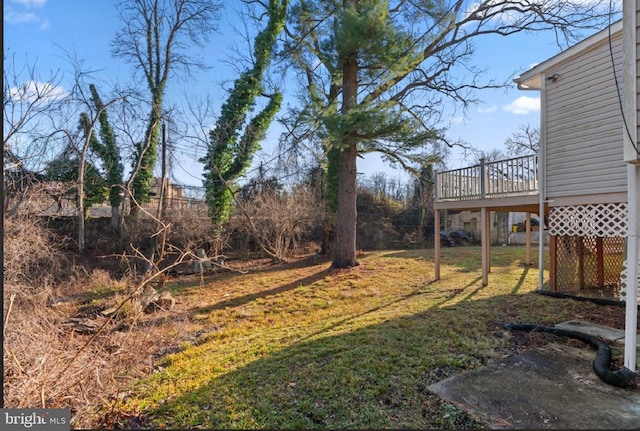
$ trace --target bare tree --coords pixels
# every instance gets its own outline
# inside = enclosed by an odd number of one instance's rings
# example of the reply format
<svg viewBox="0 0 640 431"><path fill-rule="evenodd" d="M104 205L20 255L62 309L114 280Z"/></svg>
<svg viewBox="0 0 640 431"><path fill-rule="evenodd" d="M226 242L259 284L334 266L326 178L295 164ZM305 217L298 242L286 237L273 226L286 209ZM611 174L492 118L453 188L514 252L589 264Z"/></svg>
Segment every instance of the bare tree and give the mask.
<svg viewBox="0 0 640 431"><path fill-rule="evenodd" d="M68 99L69 95L60 85L62 78L61 73L53 72L44 80L40 78L35 63L16 63L16 58L13 56L9 58L4 57L3 84L3 213L6 218L15 214L29 192L39 181L38 173L42 170L46 162L51 159L55 146L50 145L56 120L56 114L61 112Z"/></svg>
<svg viewBox="0 0 640 431"><path fill-rule="evenodd" d="M188 74L192 68L204 68L203 63L192 55L190 49L193 45L200 46L208 40L208 36L214 29L213 23L221 6L219 2L208 0L118 0L117 7L123 25L112 41L112 52L114 56L119 57L132 64L136 71L143 75L150 94L150 107L144 139L137 143L133 170L135 174L130 185L134 198L142 203L148 201L148 194L152 184L166 89L170 77L180 68ZM134 206L131 211L138 213Z"/></svg>
<svg viewBox="0 0 640 431"><path fill-rule="evenodd" d="M505 145L507 149L507 154L514 157L526 155L537 154L540 148L541 135L540 134L540 128L528 124L524 125L521 125L518 131L514 132L512 136L505 141Z"/></svg>
<svg viewBox="0 0 640 431"><path fill-rule="evenodd" d="M256 194L237 202L235 214L232 220L232 228L254 238L260 245L263 250L268 252L275 261L285 261L296 249L300 242L313 229L322 225L323 210L317 199L317 195L303 186L296 186L290 191L279 191L271 187L266 187ZM250 225L246 224L247 216L252 220Z"/></svg>
<svg viewBox="0 0 640 431"><path fill-rule="evenodd" d="M54 134L63 136L66 142L64 152L72 153L76 160L68 166L73 172L70 178L75 179L75 185L77 204L78 251L83 252L85 248L85 219L92 202L87 202L88 180L88 168L91 168L93 176L99 178L100 182L98 186L104 188L101 201L108 195L107 182L104 177L108 176L108 166L102 166L104 173L98 170L96 166L100 163L104 164L108 162L102 157L96 137L101 125L100 120L106 121L106 112L116 104L127 106L126 99L136 95L135 90L123 89L115 85L106 99L100 101L95 88L95 79L92 73L86 69L82 60L77 57L74 52L66 52L68 62L73 69L74 76L73 85L69 93L68 103L69 109L64 120L55 125ZM114 141L113 156L116 160L118 151ZM89 165L90 157L96 159ZM130 118L127 123L134 121ZM108 131L113 135L113 130Z"/></svg>
<svg viewBox="0 0 640 431"><path fill-rule="evenodd" d="M82 125L84 136L81 142L80 155L78 167L78 178L77 182L78 198L78 214L77 218L78 222L78 248L79 252L83 252L85 248L85 221L86 215L85 210L85 180L86 162L87 154L91 146L92 140L95 138L93 133L97 133L95 129L100 117L109 106L125 96L118 96L103 104L97 109L90 104L88 99L86 106L90 109L83 115Z"/></svg>
<svg viewBox="0 0 640 431"><path fill-rule="evenodd" d="M473 149L469 151L473 157L473 163L480 163L481 160L483 160L486 162L493 162L501 160L507 158L507 157L503 151L499 149L483 150Z"/></svg>

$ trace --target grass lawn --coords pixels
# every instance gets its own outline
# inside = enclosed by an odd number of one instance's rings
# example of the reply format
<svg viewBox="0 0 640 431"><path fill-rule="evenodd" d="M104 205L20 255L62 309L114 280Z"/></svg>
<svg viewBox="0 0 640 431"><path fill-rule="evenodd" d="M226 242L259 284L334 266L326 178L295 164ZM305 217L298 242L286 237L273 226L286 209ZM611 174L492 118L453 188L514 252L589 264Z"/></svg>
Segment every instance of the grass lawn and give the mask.
<svg viewBox="0 0 640 431"><path fill-rule="evenodd" d="M351 270L331 270L329 261L316 257L290 264L260 268L243 275L228 272L195 281L180 281L167 284L199 335L192 343L182 343L178 351L155 360L155 372L135 383L131 396L118 409L139 420L143 427L166 428L478 428L484 425L426 391L428 385L461 372L482 366L531 347L552 334L512 334L502 328L504 322L525 322L549 325L577 318L605 324L624 321L624 308L563 299L555 299L534 293L538 279L537 262L531 268L523 265L524 247L498 247L491 250L492 268L489 287L481 286L480 249L472 246L443 249L441 281L433 282L433 250L367 252L359 257L360 266Z"/></svg>

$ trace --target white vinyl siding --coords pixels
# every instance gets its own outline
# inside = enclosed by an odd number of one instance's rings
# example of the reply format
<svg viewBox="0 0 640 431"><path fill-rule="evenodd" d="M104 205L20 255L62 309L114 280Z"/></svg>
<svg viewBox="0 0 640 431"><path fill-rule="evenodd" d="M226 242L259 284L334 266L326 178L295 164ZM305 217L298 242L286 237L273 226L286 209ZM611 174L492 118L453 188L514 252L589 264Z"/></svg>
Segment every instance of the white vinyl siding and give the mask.
<svg viewBox="0 0 640 431"><path fill-rule="evenodd" d="M547 80L545 87L546 131L546 181L548 198L558 197L621 192L627 191L626 165L623 160L623 148L622 139L623 127L618 96L613 73L608 40L545 71L547 78L557 74L557 80ZM616 34L612 42L618 81L622 92L622 34Z"/></svg>
<svg viewBox="0 0 640 431"><path fill-rule="evenodd" d="M636 73L638 76L636 80L636 92L637 96L636 98L637 132L637 136L640 137L640 72L640 11L640 7L636 1L636 4L636 64Z"/></svg>

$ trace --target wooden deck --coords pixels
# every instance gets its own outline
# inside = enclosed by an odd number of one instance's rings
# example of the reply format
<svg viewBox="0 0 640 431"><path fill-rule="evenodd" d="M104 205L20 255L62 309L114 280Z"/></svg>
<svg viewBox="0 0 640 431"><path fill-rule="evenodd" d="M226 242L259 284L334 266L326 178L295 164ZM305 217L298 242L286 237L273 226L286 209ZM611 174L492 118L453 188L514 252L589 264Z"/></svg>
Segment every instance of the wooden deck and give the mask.
<svg viewBox="0 0 640 431"><path fill-rule="evenodd" d="M440 280L440 271L441 247L439 233L441 224L440 217L441 210L479 210L481 214L482 285L487 286L490 269L490 236L491 226L489 214L492 211L520 211L527 212L526 252L525 263L531 264L531 233L530 214L540 212L540 199L538 175L538 156L532 155L491 162L481 159L478 165L435 173L436 198L434 203L435 249L435 280ZM545 250L542 246L539 250Z"/></svg>
<svg viewBox="0 0 640 431"><path fill-rule="evenodd" d="M461 209L499 208L504 211L517 210L525 210L536 211L539 199L538 162L536 154L492 162L486 162L483 158L478 165L452 170L436 172L436 196L435 209Z"/></svg>

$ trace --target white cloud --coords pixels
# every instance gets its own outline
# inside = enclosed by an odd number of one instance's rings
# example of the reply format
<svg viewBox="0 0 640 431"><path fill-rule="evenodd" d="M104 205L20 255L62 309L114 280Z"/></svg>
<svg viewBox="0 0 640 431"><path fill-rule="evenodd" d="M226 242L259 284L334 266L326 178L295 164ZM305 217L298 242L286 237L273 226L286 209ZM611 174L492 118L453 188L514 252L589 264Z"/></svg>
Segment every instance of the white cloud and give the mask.
<svg viewBox="0 0 640 431"><path fill-rule="evenodd" d="M21 87L13 87L8 90L9 98L15 103L33 103L37 101L40 103L47 103L64 98L67 94L67 91L63 88L59 86L55 86L48 82L29 81L24 83Z"/></svg>
<svg viewBox="0 0 640 431"><path fill-rule="evenodd" d="M37 15L29 12L21 12L9 11L4 14L4 21L10 24L20 24L24 23L37 22L40 20Z"/></svg>
<svg viewBox="0 0 640 431"><path fill-rule="evenodd" d="M464 120L465 120L463 116L457 116L451 118L450 123L452 125L460 125L464 124Z"/></svg>
<svg viewBox="0 0 640 431"><path fill-rule="evenodd" d="M540 98L536 97L520 96L512 102L504 107L503 109L508 112L518 115L526 115L535 112L540 111Z"/></svg>
<svg viewBox="0 0 640 431"><path fill-rule="evenodd" d="M47 1L48 0L11 0L12 3L19 4L23 6L28 8L35 7L41 7L45 5Z"/></svg>
<svg viewBox="0 0 640 431"><path fill-rule="evenodd" d="M47 0L11 0L11 5L5 5L3 20L7 23L13 24L40 23L41 30L48 27L48 22L46 19L31 11L31 9L40 8L46 4Z"/></svg>
<svg viewBox="0 0 640 431"><path fill-rule="evenodd" d="M496 112L497 108L497 106L495 105L491 105L489 106L481 108L478 108L478 113L483 114L487 113L491 113Z"/></svg>

